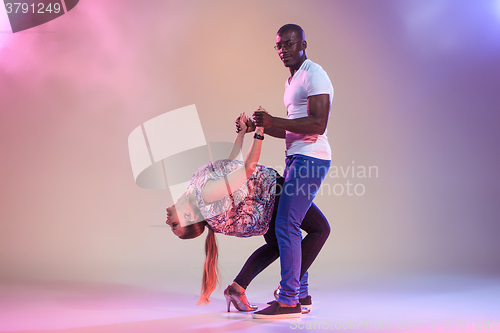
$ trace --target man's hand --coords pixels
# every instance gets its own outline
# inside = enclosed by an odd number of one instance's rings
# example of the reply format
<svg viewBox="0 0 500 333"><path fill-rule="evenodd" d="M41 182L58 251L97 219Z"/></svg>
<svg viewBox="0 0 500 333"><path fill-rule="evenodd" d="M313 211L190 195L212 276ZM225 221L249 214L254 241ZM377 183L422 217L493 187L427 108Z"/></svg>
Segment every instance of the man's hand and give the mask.
<svg viewBox="0 0 500 333"><path fill-rule="evenodd" d="M253 115L253 118L256 126L260 127L269 128L274 126L274 117L268 114L266 110L261 108L258 109L260 110L255 111Z"/></svg>

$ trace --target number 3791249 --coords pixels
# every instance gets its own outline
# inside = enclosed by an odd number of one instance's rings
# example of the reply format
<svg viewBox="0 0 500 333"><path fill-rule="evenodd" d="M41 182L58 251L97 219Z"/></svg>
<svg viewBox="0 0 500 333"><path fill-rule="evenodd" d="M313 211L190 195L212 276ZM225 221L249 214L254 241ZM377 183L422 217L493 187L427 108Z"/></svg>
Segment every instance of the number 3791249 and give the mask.
<svg viewBox="0 0 500 333"><path fill-rule="evenodd" d="M497 329L499 326L499 322L496 320L485 320L477 319L479 320L451 319L445 319L444 322L444 329L464 329L468 327L472 329Z"/></svg>
<svg viewBox="0 0 500 333"><path fill-rule="evenodd" d="M5 3L6 9L8 14L15 13L36 13L40 14L47 13L59 13L61 10L61 5L58 3L47 3L49 4L39 3L35 4L35 3L30 4L26 3Z"/></svg>

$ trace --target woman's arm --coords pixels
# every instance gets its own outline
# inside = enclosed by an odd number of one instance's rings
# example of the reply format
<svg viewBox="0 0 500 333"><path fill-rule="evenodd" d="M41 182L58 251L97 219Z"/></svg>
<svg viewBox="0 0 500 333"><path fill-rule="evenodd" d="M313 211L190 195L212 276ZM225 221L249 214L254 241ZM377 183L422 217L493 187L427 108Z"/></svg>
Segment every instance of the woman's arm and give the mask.
<svg viewBox="0 0 500 333"><path fill-rule="evenodd" d="M230 160L236 159L241 152L242 147L245 133L246 133L247 126L246 128L246 122L248 118L245 113L243 113L238 116L235 121L237 129L237 134L231 151L228 157L228 159L232 159Z"/></svg>
<svg viewBox="0 0 500 333"><path fill-rule="evenodd" d="M254 138L245 159L243 166L235 170L229 174L227 176L217 180L211 180L207 182L202 191L202 197L206 204L222 199L245 183L251 174L255 171L260 155L263 140L261 139ZM260 135L264 135L264 129L261 127L257 127L255 133Z"/></svg>

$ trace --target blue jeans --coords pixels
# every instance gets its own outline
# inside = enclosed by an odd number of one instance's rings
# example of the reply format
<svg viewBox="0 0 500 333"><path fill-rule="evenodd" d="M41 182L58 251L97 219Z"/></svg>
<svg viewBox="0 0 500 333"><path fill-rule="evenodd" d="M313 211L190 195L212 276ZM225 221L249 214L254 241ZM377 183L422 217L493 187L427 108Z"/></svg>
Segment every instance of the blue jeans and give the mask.
<svg viewBox="0 0 500 333"><path fill-rule="evenodd" d="M307 282L307 271L321 250L327 239L330 233L330 227L326 218L313 202L310 207L301 223L301 229L308 233L301 243L302 252L301 273L301 280L299 292L299 298L304 298L308 296ZM266 243L254 251L245 263L238 275L234 280L238 284L245 289L247 289L252 280L261 272L279 257L279 249L275 231L275 224L279 203L280 195L277 195L273 209L273 214L269 224L269 228L264 237ZM285 179L279 176L277 179L277 187L281 190Z"/></svg>
<svg viewBox="0 0 500 333"><path fill-rule="evenodd" d="M290 305L298 304L298 299L307 296L307 271L300 280L302 253L301 247L302 235L300 225L330 167L330 161L297 154L286 157L286 167L283 175L285 179L280 197L276 220L275 230L279 248L281 271L280 291L278 301Z"/></svg>

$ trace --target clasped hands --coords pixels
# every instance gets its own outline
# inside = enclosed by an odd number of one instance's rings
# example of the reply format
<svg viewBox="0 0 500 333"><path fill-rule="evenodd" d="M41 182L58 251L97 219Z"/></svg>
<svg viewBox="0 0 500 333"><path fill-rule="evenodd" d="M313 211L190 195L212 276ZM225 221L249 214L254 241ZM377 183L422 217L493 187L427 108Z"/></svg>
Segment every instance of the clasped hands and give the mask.
<svg viewBox="0 0 500 333"><path fill-rule="evenodd" d="M248 117L245 113L240 114L235 120L236 126L236 132L244 131L244 133L248 133L254 131L257 127L261 127L265 128L268 127L272 127L274 117L270 115L264 108L260 107L252 114L253 120Z"/></svg>

